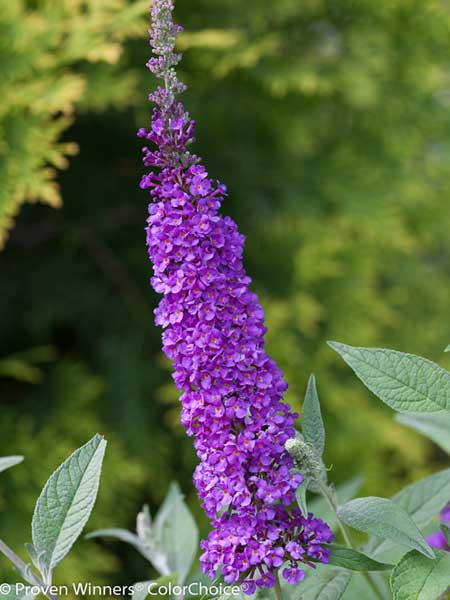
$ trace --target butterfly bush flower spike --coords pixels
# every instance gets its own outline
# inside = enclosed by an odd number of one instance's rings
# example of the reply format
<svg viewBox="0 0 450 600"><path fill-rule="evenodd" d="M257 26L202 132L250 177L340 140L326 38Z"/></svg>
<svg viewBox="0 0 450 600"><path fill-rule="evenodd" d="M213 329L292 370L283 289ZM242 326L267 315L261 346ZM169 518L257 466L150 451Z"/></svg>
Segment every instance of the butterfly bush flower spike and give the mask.
<svg viewBox="0 0 450 600"><path fill-rule="evenodd" d="M147 235L148 252L154 269L152 285L163 297L155 313L155 322L163 328L163 350L173 363L175 383L181 392L182 422L193 441L200 462L193 477L202 505L211 522L212 531L202 543L201 568L212 578L220 574L229 583L239 581L249 594L257 587L273 587L277 570L282 567L282 574L289 583L296 583L304 578L303 565L314 566L312 561L328 562L329 550L322 545L331 541L333 536L328 526L311 514L304 516L295 505L295 490L303 481L284 446L288 439L294 437L294 421L297 416L282 400L287 386L278 367L265 351L264 314L257 297L249 288L251 281L243 267L244 238L231 218L218 212L228 191L224 185L210 177L200 158L188 150L194 139L195 124L177 97L186 87L178 80L175 68L182 57L174 51L176 38L183 29L172 22L173 0L154 0L151 9L150 43L154 53L147 66L163 82L149 98L155 104L149 129L139 129L138 136L150 143L143 150L143 161L148 170L140 184L150 195Z"/></svg>

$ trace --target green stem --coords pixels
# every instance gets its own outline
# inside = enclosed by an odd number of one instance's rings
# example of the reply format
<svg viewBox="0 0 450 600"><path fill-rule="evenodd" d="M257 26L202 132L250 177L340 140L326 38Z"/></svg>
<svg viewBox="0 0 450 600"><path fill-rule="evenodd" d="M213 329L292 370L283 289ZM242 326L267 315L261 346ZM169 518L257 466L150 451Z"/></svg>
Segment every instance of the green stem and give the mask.
<svg viewBox="0 0 450 600"><path fill-rule="evenodd" d="M43 594L50 600L59 600L59 597L46 590L46 586L42 580L38 577L29 569L27 564L2 540L0 538L0 552L13 563L27 582L33 586L37 586L41 588Z"/></svg>
<svg viewBox="0 0 450 600"><path fill-rule="evenodd" d="M274 585L275 596L276 600L283 600L283 597L280 582L278 572L276 572L275 575L275 587Z"/></svg>
<svg viewBox="0 0 450 600"><path fill-rule="evenodd" d="M337 511L338 506L335 498L329 487L324 484L319 483L320 490L322 495L330 507L336 518L338 526L347 547L351 549L355 549L353 545L348 531L346 527L339 517ZM369 586L377 598L379 600L385 600L383 595L373 580L370 574L366 571L361 571L362 576L365 578Z"/></svg>

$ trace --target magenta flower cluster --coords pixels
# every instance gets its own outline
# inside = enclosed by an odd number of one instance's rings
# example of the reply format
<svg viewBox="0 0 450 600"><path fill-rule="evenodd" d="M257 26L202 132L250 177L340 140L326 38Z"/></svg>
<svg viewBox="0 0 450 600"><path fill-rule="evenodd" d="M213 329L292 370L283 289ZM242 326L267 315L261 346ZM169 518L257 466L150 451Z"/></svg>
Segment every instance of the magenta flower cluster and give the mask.
<svg viewBox="0 0 450 600"><path fill-rule="evenodd" d="M427 539L428 543L432 546L439 549L445 550L450 552L450 547L442 531L437 531L429 536ZM442 523L450 524L450 504L442 510L440 514L440 519Z"/></svg>
<svg viewBox="0 0 450 600"><path fill-rule="evenodd" d="M148 252L154 268L153 288L164 296L155 312L157 324L164 328L163 350L173 363L175 383L182 392L182 421L189 435L195 436L194 444L200 461L194 475L194 481L206 513L212 522L212 530L207 540L202 541L201 567L213 579L219 572L227 582L240 581L249 594L257 586L273 586L276 570L283 565L282 575L292 584L305 577L299 565L328 560L329 551L323 544L332 541L333 534L326 524L310 515L304 516L295 506L295 491L304 478L293 470L292 460L284 447L286 441L294 436L294 421L297 416L282 400L287 386L278 367L265 351L264 314L256 295L248 289L251 282L243 267L244 238L231 218L220 214L219 209L226 195L226 187L210 177L199 159L187 149L193 141L194 124L175 95L185 88L177 79L174 67L181 58L174 51L175 38L182 29L172 23L172 0L154 0L151 10L153 26L150 30L150 39L155 57L148 62L149 69L165 81L150 97L157 105L153 112L151 129L139 129L138 135L154 144L153 150L144 146L144 163L151 171L141 179L141 187L151 194L147 232Z"/></svg>

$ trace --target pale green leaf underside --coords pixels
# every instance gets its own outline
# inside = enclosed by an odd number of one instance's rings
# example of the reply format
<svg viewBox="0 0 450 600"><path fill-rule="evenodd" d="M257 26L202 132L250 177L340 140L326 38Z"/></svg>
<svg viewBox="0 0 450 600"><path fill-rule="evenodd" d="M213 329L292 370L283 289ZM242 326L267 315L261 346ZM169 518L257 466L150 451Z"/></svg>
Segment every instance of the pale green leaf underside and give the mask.
<svg viewBox="0 0 450 600"><path fill-rule="evenodd" d="M380 597L375 595L372 589L370 589L366 580L362 573L353 572L349 585L342 600L380 600ZM392 600L388 581L386 579L386 573L380 572L371 572L370 576L382 594L383 598ZM296 600L300 600L298 597Z"/></svg>
<svg viewBox="0 0 450 600"><path fill-rule="evenodd" d="M333 569L327 566L320 565L313 571L308 571L305 579L298 588L301 595L301 600L340 600L343 596L351 578L351 573L337 569Z"/></svg>
<svg viewBox="0 0 450 600"><path fill-rule="evenodd" d="M0 457L0 472L4 471L9 468L14 466L20 463L24 460L23 456L16 455L18 456L14 456Z"/></svg>
<svg viewBox="0 0 450 600"><path fill-rule="evenodd" d="M412 519L402 507L389 499L374 497L369 497L352 500L338 509L338 515L343 522L353 528L382 538L391 540L400 545L417 550L427 556L434 557L434 553Z"/></svg>
<svg viewBox="0 0 450 600"><path fill-rule="evenodd" d="M421 357L386 349L377 349L354 347L335 342L328 342L331 347L338 352L361 380L371 391L392 408L400 412L438 412L443 410L450 411L450 373L435 363Z"/></svg>
<svg viewBox="0 0 450 600"><path fill-rule="evenodd" d="M322 457L325 445L325 431L321 412L320 403L317 391L315 376L311 375L308 382L302 409L302 431L305 441L311 445L316 451L318 456Z"/></svg>
<svg viewBox="0 0 450 600"><path fill-rule="evenodd" d="M172 483L168 493L158 513L155 518L154 527L155 538L167 557L167 563L171 573L177 573L179 578L178 583L184 583L194 560L197 551L198 537L198 528L183 498L181 491L176 483Z"/></svg>
<svg viewBox="0 0 450 600"><path fill-rule="evenodd" d="M13 589L9 593L5 594L0 594L0 599L3 600L33 600L37 597L35 595L26 593L27 592L22 592L16 593L14 590L14 584L10 585Z"/></svg>
<svg viewBox="0 0 450 600"><path fill-rule="evenodd" d="M144 600L148 597L149 593L149 587L157 583L153 580L148 581L140 582L134 584L134 592L132 596L132 600Z"/></svg>
<svg viewBox="0 0 450 600"><path fill-rule="evenodd" d="M397 415L396 420L402 424L407 426L427 437L442 448L446 452L450 455L450 413L444 412L439 413L427 414L411 414Z"/></svg>
<svg viewBox="0 0 450 600"><path fill-rule="evenodd" d="M97 495L102 463L106 445L106 441L98 433L85 445L74 452L51 476L47 482L37 502L33 516L32 527L33 546L40 557L40 563L47 574L64 558L80 534L89 517Z"/></svg>
<svg viewBox="0 0 450 600"><path fill-rule="evenodd" d="M436 600L450 588L450 553L440 551L436 551L436 557L433 561L414 551L405 555L393 571L391 577L391 587L393 594L393 600Z"/></svg>
<svg viewBox="0 0 450 600"><path fill-rule="evenodd" d="M446 469L430 476L418 482L409 485L392 497L392 501L405 510L415 523L420 530L424 529L441 510L447 503L450 496L450 469ZM367 547L367 552L380 555L392 548L395 544L387 540L381 540L371 539Z"/></svg>

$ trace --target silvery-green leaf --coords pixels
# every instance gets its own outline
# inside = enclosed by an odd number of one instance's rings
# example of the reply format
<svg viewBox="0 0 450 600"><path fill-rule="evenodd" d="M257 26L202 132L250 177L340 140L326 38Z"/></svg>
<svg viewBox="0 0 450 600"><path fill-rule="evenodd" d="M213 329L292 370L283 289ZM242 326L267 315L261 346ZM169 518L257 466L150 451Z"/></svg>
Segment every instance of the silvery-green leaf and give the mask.
<svg viewBox="0 0 450 600"><path fill-rule="evenodd" d="M329 564L355 571L386 571L392 569L394 565L380 562L373 559L363 553L348 547L336 544L330 544L326 547L330 549L330 557Z"/></svg>
<svg viewBox="0 0 450 600"><path fill-rule="evenodd" d="M89 442L74 452L49 478L36 504L32 522L32 533L34 549L39 557L43 576L46 583L51 582L51 573L54 568L66 555L80 534L89 517L96 499L106 443L102 436L96 434Z"/></svg>
<svg viewBox="0 0 450 600"><path fill-rule="evenodd" d="M450 344L445 348L444 352L450 352Z"/></svg>
<svg viewBox="0 0 450 600"><path fill-rule="evenodd" d="M343 600L379 600L379 596L370 588L367 581L362 573L353 572L351 579ZM370 576L383 598L387 599L391 597L389 583L386 579L388 572L371 572Z"/></svg>
<svg viewBox="0 0 450 600"><path fill-rule="evenodd" d="M134 584L134 592L132 596L132 600L144 600L148 597L155 599L166 599L171 597L166 594L159 594L158 589L161 586L168 587L169 585L176 585L178 578L176 572L169 575L160 577L156 580L145 581Z"/></svg>
<svg viewBox="0 0 450 600"><path fill-rule="evenodd" d="M343 570L331 568L320 564L315 570L308 570L305 580L301 584L298 589L301 594L301 600L339 600L343 598L351 577L351 573Z"/></svg>
<svg viewBox="0 0 450 600"><path fill-rule="evenodd" d="M25 543L25 547L29 556L32 561L33 565L40 571L40 558L33 546L32 544Z"/></svg>
<svg viewBox="0 0 450 600"><path fill-rule="evenodd" d="M162 548L167 558L168 566L171 572L178 574L180 584L184 582L189 572L197 552L198 538L198 529L190 511L184 501L183 496L177 484L172 482L168 493L160 509L155 518L153 527L158 546Z"/></svg>
<svg viewBox="0 0 450 600"><path fill-rule="evenodd" d="M132 600L145 600L149 594L149 589L151 585L153 588L156 583L153 579L148 581L145 581L134 584L134 592L132 595Z"/></svg>
<svg viewBox="0 0 450 600"><path fill-rule="evenodd" d="M308 382L302 409L302 431L305 441L311 445L315 450L320 459L323 455L325 444L325 430L321 413L321 408L316 386L316 381L314 375L311 375Z"/></svg>
<svg viewBox="0 0 450 600"><path fill-rule="evenodd" d="M417 550L430 558L434 557L433 551L410 516L401 506L389 499L374 497L367 497L352 500L340 507L337 512L340 519L350 527L382 538L391 540L400 545Z"/></svg>
<svg viewBox="0 0 450 600"><path fill-rule="evenodd" d="M435 363L421 357L396 351L385 349L354 347L335 342L328 343L339 354L368 388L384 402L399 412L438 412L443 410L450 411L450 373Z"/></svg>
<svg viewBox="0 0 450 600"><path fill-rule="evenodd" d="M396 415L396 420L402 424L407 426L415 430L430 439L442 448L446 452L450 455L450 413L443 412L430 414L410 414Z"/></svg>
<svg viewBox="0 0 450 600"><path fill-rule="evenodd" d="M301 512L305 516L309 515L308 514L307 500L306 498L308 485L308 481L306 478L297 488L295 493L298 506Z"/></svg>
<svg viewBox="0 0 450 600"><path fill-rule="evenodd" d="M450 496L450 469L445 469L430 476L418 482L408 485L392 497L392 501L404 509L412 519L420 530L423 530L444 507L447 503ZM387 540L371 539L365 549L371 554L373 553L379 556L390 550L396 545Z"/></svg>
<svg viewBox="0 0 450 600"><path fill-rule="evenodd" d="M0 589L0 596L1 600L33 600L37 597L35 595L26 593L25 591L23 592L18 591L17 593L15 590L15 584L11 584L11 591L5 594L2 594Z"/></svg>
<svg viewBox="0 0 450 600"><path fill-rule="evenodd" d="M337 521L335 513L331 509L329 505L324 498L320 496L310 500L308 504L310 512L312 512L316 518L320 518L330 526L334 531L337 527ZM338 505L342 504L354 498L358 493L362 486L364 481L363 478L358 476L337 487L335 492Z"/></svg>
<svg viewBox="0 0 450 600"><path fill-rule="evenodd" d="M0 472L4 471L9 468L14 466L20 463L24 460L23 456L16 455L18 456L14 456L0 457Z"/></svg>
<svg viewBox="0 0 450 600"><path fill-rule="evenodd" d="M444 523L442 523L440 527L441 530L444 535L447 542L448 546L450 546L450 527Z"/></svg>
<svg viewBox="0 0 450 600"><path fill-rule="evenodd" d="M394 569L391 575L391 587L393 595L393 600L436 600L450 588L450 553L437 550L435 559L430 559L415 551L410 552L406 554Z"/></svg>

